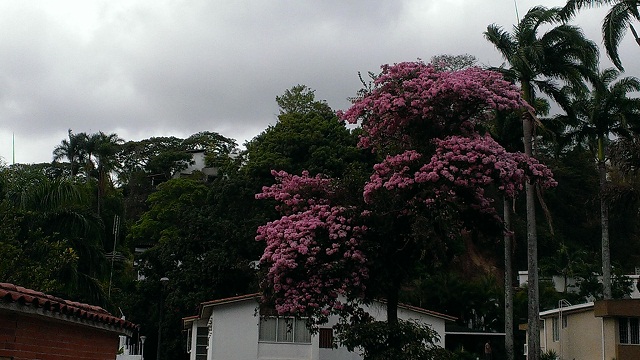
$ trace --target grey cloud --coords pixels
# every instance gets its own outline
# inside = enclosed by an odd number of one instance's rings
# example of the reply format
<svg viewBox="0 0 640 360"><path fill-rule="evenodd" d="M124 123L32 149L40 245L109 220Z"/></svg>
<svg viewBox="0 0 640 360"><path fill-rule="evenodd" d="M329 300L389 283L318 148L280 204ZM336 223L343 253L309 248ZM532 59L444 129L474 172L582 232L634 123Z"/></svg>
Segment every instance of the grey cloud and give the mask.
<svg viewBox="0 0 640 360"><path fill-rule="evenodd" d="M337 109L348 107L347 97L354 95L360 85L356 72L378 71L380 64L429 58L442 53L475 55L483 63L498 65L502 60L481 34L489 23L496 23L509 30L515 21L513 2L493 0L488 1L444 0L433 2L418 0L391 1L375 0L341 1L258 0L218 1L196 0L116 0L92 2L97 10L80 19L55 15L35 2L26 0L0 6L0 157L11 158L6 139L13 131L22 145L31 140L20 154L27 154L20 161L50 161L52 148L66 136L66 130L115 132L125 139L137 139L162 135L186 136L202 130L217 131L242 143L275 122L277 111L275 97L294 84L305 84L316 90L316 95ZM594 10L579 20L588 25L588 35L600 43L599 26L602 16ZM629 46L620 51L629 74L639 74L632 63L639 49ZM520 15L538 2L518 0ZM564 1L554 0L543 5L561 5ZM82 29L81 20L91 25Z"/></svg>

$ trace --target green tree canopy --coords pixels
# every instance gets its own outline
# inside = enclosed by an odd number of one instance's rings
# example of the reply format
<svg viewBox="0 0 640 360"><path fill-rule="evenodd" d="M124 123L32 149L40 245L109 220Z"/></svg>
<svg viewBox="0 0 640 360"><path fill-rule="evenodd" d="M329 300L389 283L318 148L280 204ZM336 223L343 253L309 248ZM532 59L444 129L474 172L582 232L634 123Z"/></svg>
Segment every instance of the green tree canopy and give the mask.
<svg viewBox="0 0 640 360"><path fill-rule="evenodd" d="M283 170L293 173L298 173L307 170L314 174L321 173L341 178L352 168L362 166L363 162L371 161L371 156L356 148L357 135L346 128L324 101L315 100L314 92L303 85L298 85L276 99L282 110L276 124L268 128L246 144L246 162L244 169L250 176L261 179L263 184L272 181L271 170Z"/></svg>

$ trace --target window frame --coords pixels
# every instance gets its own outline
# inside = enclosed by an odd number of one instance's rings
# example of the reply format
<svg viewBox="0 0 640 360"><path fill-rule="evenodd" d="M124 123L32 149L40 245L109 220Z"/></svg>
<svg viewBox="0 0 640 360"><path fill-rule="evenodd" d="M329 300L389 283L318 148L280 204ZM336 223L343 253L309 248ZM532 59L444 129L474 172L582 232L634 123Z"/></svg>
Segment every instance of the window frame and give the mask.
<svg viewBox="0 0 640 360"><path fill-rule="evenodd" d="M552 338L553 342L559 342L560 340L560 324L559 317L554 316L552 319Z"/></svg>
<svg viewBox="0 0 640 360"><path fill-rule="evenodd" d="M195 360L206 360L208 356L209 340L209 326L198 326L196 332L195 356ZM199 344L198 341L199 338L206 338L206 344ZM201 351L204 350L204 353ZM201 357L204 356L204 359Z"/></svg>
<svg viewBox="0 0 640 360"><path fill-rule="evenodd" d="M318 334L319 340L319 348L322 349L333 349L334 347L334 339L333 328L319 328Z"/></svg>
<svg viewBox="0 0 640 360"><path fill-rule="evenodd" d="M622 317L617 319L618 321L618 343L625 345L640 345L640 318L636 317Z"/></svg>
<svg viewBox="0 0 640 360"><path fill-rule="evenodd" d="M310 330L306 324L306 319L286 316L260 315L260 323L258 327L258 341L264 343L295 344L300 344L307 345L311 344L311 334ZM266 340L266 335L263 331L263 322L272 321L275 320L275 329L270 330L274 330L275 340L270 337ZM304 326L305 328L302 333L298 328L300 326ZM298 339L302 336L303 340Z"/></svg>

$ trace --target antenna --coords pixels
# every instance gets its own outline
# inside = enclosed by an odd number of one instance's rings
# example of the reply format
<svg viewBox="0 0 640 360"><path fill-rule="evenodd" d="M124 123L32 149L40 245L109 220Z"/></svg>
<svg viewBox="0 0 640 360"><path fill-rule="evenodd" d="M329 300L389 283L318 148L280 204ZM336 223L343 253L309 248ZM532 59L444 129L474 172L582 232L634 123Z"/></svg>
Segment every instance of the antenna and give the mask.
<svg viewBox="0 0 640 360"><path fill-rule="evenodd" d="M15 133L12 133L12 165L15 165Z"/></svg>
<svg viewBox="0 0 640 360"><path fill-rule="evenodd" d="M517 4L517 0L514 0L515 13L516 15L517 20L517 24L521 23L520 22L518 8Z"/></svg>

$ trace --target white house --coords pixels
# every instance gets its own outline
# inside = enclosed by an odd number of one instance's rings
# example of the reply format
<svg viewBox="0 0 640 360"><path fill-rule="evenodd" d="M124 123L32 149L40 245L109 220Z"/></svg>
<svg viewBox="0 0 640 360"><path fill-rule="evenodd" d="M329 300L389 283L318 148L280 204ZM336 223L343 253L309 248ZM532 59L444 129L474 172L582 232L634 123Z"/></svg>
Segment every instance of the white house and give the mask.
<svg viewBox="0 0 640 360"><path fill-rule="evenodd" d="M557 292L564 292L575 293L579 292L579 279L575 277L565 277L558 275L552 275L551 280ZM640 298L640 291L638 287L638 284L640 280L640 268L636 268L636 273L631 275L624 275L631 283L631 291L629 295L631 299L636 299ZM519 286L521 287L525 286L528 280L528 271L518 271L518 278ZM598 281L602 282L601 276L598 276Z"/></svg>
<svg viewBox="0 0 640 360"><path fill-rule="evenodd" d="M206 155L204 150L192 150L187 152L191 154L191 161L188 163L186 168L178 172L173 175L174 178L178 178L191 175L194 171L198 171L202 172L203 176L207 177L214 177L218 175L218 169L214 167L206 167Z"/></svg>
<svg viewBox="0 0 640 360"><path fill-rule="evenodd" d="M287 317L260 314L259 294L252 294L201 303L198 315L182 319L187 336L187 351L190 355L190 360L236 359L241 360L270 360L279 359L296 360L300 359L313 360L349 360L362 359L357 353L348 352L344 347L333 348L333 333L331 327L337 322L337 318L331 318L328 324L312 335L303 320ZM402 305L398 308L398 318L406 320L415 320L430 325L440 338L438 345L444 347L445 331L445 321L455 321L454 317L415 307ZM386 308L383 302L375 302L365 310L380 321L386 319Z"/></svg>

